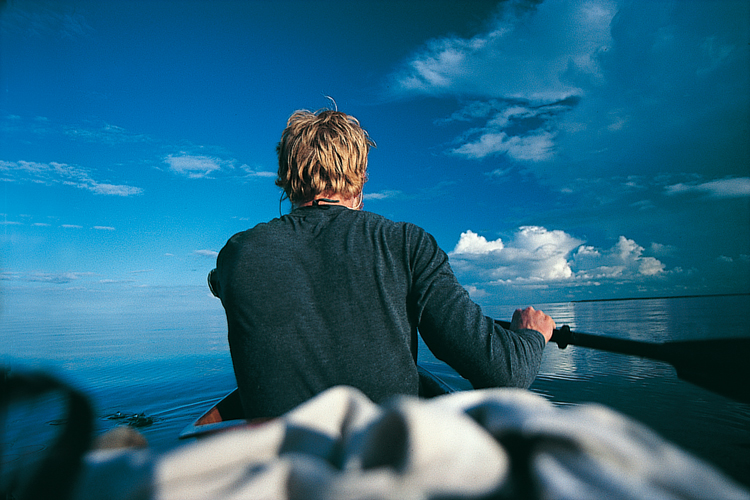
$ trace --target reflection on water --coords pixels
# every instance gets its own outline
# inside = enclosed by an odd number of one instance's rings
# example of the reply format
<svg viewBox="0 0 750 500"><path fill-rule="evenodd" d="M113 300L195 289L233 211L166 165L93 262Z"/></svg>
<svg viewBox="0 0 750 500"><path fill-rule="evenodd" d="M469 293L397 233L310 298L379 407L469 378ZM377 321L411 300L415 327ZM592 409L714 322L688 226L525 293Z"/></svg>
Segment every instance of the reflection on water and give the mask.
<svg viewBox="0 0 750 500"><path fill-rule="evenodd" d="M551 343L545 350L540 372L531 389L559 406L587 403L604 404L647 425L664 437L716 465L739 481L750 484L750 405L737 402L695 386L678 378L671 365L633 356L622 355L573 346L562 349ZM750 310L750 296L738 296L542 304L534 306L549 314L559 327L566 324L573 330L585 333L650 342L658 342L737 337L750 337L750 327L744 313ZM499 308L488 312L502 319L510 319L514 308Z"/></svg>
<svg viewBox="0 0 750 500"><path fill-rule="evenodd" d="M669 364L636 357L571 346L561 350L553 343L545 350L541 371L531 389L559 405L593 402L607 405L649 426L665 437L717 465L738 480L750 484L747 472L750 468L750 405L737 402L697 387L678 378ZM742 313L750 310L750 296L717 297L553 304L539 306L554 318L559 325L567 324L575 331L652 342L658 342L750 336L750 329Z"/></svg>

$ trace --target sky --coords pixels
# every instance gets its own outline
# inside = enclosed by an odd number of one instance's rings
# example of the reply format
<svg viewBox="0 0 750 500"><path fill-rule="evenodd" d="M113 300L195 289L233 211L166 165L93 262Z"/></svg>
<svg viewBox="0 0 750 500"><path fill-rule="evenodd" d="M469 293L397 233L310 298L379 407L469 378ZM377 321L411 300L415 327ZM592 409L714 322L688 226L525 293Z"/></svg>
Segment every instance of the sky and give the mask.
<svg viewBox="0 0 750 500"><path fill-rule="evenodd" d="M750 292L750 5L745 0L617 1L612 0L472 1L164 1L8 0L0 3L0 285L5 313L34 314L52 299L97 312L220 306L205 286L206 275L229 236L291 210L274 183L277 164L275 148L288 117L297 109L336 108L357 118L377 144L370 157L364 209L426 228L448 254L458 280L489 313L503 307L577 300Z"/></svg>

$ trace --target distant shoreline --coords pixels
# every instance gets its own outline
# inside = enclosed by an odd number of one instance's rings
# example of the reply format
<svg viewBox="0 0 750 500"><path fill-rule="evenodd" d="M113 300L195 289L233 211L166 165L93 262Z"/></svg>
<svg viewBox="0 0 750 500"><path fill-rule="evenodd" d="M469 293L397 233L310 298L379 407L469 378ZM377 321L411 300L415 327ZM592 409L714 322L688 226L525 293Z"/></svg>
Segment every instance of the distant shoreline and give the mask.
<svg viewBox="0 0 750 500"><path fill-rule="evenodd" d="M620 301L643 300L679 299L688 298L726 297L741 296L748 296L750 293L728 293L726 294L712 294L692 295L670 296L644 297L616 298L590 299L575 300L570 302L576 303L597 302Z"/></svg>

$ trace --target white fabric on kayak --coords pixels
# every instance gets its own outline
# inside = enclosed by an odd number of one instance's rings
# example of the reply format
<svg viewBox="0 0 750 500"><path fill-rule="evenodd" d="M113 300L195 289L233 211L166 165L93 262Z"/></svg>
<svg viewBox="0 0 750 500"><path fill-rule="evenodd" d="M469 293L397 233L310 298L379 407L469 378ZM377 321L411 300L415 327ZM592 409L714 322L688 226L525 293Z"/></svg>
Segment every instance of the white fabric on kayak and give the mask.
<svg viewBox="0 0 750 500"><path fill-rule="evenodd" d="M673 445L639 423L600 405L554 406L542 397L520 389L494 389L456 393L428 400L400 396L381 406L376 405L355 389L336 386L281 417L257 427L234 430L192 443L160 456L147 451L90 452L75 498L148 499L415 499L444 498L649 499L750 499L750 493L713 467Z"/></svg>

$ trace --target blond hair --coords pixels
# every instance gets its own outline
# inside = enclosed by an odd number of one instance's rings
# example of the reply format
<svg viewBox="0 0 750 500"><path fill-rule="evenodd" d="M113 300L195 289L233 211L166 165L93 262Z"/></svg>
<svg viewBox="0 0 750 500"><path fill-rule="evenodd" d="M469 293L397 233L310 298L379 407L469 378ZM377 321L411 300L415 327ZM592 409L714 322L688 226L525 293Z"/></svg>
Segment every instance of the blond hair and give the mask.
<svg viewBox="0 0 750 500"><path fill-rule="evenodd" d="M366 179L369 148L376 146L368 134L360 125L357 119L339 111L323 110L314 113L306 110L301 110L293 113L289 119L276 149L279 163L276 185L282 188L292 203L297 204L308 202L325 193L339 195L345 199L357 196L361 193Z"/></svg>

